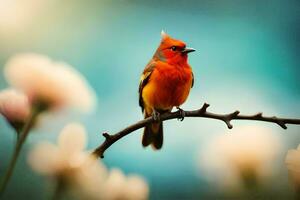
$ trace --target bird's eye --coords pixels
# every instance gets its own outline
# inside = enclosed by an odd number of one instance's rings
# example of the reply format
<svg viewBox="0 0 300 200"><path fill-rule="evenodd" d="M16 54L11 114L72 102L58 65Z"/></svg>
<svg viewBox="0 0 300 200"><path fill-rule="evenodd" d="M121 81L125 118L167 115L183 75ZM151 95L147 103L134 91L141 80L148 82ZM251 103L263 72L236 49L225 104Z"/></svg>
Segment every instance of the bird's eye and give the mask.
<svg viewBox="0 0 300 200"><path fill-rule="evenodd" d="M172 46L171 49L172 51L176 51L177 50L176 46Z"/></svg>

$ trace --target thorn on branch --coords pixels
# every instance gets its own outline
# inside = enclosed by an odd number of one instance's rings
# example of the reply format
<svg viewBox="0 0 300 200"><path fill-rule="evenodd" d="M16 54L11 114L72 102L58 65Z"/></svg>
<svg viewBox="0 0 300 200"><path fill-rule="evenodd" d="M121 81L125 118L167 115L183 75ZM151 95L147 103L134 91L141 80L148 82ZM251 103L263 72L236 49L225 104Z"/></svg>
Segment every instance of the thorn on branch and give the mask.
<svg viewBox="0 0 300 200"><path fill-rule="evenodd" d="M263 114L262 112L255 114L253 117L257 119L261 119Z"/></svg>
<svg viewBox="0 0 300 200"><path fill-rule="evenodd" d="M275 116L271 118L282 128L285 129L287 129L287 127L285 123L281 120L279 119Z"/></svg>
<svg viewBox="0 0 300 200"><path fill-rule="evenodd" d="M230 124L231 119L224 119L223 121L225 122L228 128L228 129L232 129L233 127L231 123Z"/></svg>
<svg viewBox="0 0 300 200"><path fill-rule="evenodd" d="M206 103L205 102L200 110L199 108L199 113L204 113L208 110L207 109L210 105Z"/></svg>
<svg viewBox="0 0 300 200"><path fill-rule="evenodd" d="M283 129L287 129L287 127L284 122L280 121L279 120L279 124Z"/></svg>
<svg viewBox="0 0 300 200"><path fill-rule="evenodd" d="M232 129L233 127L234 126L230 123L232 119L234 119L239 115L240 111L235 111L235 112L228 114L225 116L224 117L223 121L224 121L229 129Z"/></svg>
<svg viewBox="0 0 300 200"><path fill-rule="evenodd" d="M234 113L229 114L229 117L232 119L238 116L240 112L241 111L236 110L238 111L232 112Z"/></svg>
<svg viewBox="0 0 300 200"><path fill-rule="evenodd" d="M105 138L106 140L110 140L111 138L111 136L106 132L102 134Z"/></svg>

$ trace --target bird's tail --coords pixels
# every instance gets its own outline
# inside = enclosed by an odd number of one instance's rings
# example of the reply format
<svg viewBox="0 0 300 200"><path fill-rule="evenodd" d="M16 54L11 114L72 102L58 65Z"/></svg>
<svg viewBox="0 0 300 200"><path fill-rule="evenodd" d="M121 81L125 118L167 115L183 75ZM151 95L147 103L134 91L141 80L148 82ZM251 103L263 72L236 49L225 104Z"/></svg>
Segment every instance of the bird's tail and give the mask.
<svg viewBox="0 0 300 200"><path fill-rule="evenodd" d="M145 148L146 147L151 144L152 148L156 150L158 150L162 148L163 142L163 126L162 122L156 122L146 126L144 129L142 140L142 144ZM146 118L152 115L147 115L147 113L145 113L145 118Z"/></svg>

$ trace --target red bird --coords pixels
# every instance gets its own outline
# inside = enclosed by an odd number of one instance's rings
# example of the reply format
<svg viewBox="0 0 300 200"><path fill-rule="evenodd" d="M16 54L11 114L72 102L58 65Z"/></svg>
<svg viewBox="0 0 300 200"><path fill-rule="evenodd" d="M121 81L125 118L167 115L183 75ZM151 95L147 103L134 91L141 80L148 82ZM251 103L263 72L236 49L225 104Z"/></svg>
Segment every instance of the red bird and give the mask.
<svg viewBox="0 0 300 200"><path fill-rule="evenodd" d="M163 127L162 122L159 122L159 115L166 112L170 112L174 106L181 111L180 106L185 102L193 85L194 81L193 73L191 68L187 61L188 57L188 53L195 51L193 48L187 48L185 43L179 40L171 38L171 37L162 31L162 39L160 44L151 60L146 66L142 74L139 87L139 104L141 107L145 118L152 116L157 121L145 127L142 139L142 145L145 147L151 144L154 149L161 149L163 142Z"/></svg>

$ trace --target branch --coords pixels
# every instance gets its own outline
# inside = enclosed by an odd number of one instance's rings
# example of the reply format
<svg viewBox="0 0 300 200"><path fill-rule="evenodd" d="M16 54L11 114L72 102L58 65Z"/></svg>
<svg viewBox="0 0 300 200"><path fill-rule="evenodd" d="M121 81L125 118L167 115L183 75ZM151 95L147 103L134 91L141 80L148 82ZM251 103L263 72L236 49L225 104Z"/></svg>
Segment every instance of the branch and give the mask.
<svg viewBox="0 0 300 200"><path fill-rule="evenodd" d="M217 114L206 111L210 104L204 103L204 105L199 109L191 111L180 111L165 113L160 116L160 121L164 121L174 119L179 119L183 117L196 117L209 118L218 120L222 121L226 124L229 129L232 129L233 127L231 123L232 120L246 120L263 121L273 123L275 123L284 129L288 129L287 128L286 124L296 124L300 125L300 119L279 118L275 116L271 117L265 117L262 113L258 113L254 115L240 115L240 111L236 111L228 114ZM114 143L123 137L139 129L144 127L149 124L155 121L152 117L148 117L147 119L141 120L136 123L131 125L120 131L115 134L111 135L107 133L103 133L105 140L99 147L94 150L93 154L99 157L104 158L104 152Z"/></svg>

